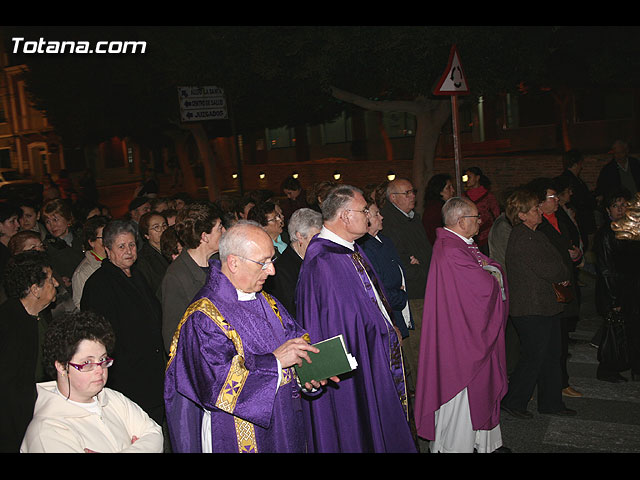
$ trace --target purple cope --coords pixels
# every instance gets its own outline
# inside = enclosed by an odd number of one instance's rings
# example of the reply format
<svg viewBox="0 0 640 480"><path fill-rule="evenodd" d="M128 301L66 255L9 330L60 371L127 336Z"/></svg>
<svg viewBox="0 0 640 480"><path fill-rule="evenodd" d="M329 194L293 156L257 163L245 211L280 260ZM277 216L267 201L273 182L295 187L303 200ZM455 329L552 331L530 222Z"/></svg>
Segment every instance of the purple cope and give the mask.
<svg viewBox="0 0 640 480"><path fill-rule="evenodd" d="M504 333L508 314L508 293L506 278L500 265L480 252L475 244L470 245L453 233L442 228L437 228L426 288L417 377L415 412L416 429L419 436L429 440L435 440L435 411L467 387L472 426L474 430L490 430L500 423L500 402L507 391L507 382ZM505 300L497 279L481 267L483 261L499 269L503 275Z"/></svg>
<svg viewBox="0 0 640 480"><path fill-rule="evenodd" d="M409 427L407 412L407 398L400 345L396 332L383 315L375 299L372 284L348 248L316 236L308 246L298 280L296 317L309 334L313 343L342 334L348 351L357 359L358 366L354 371L341 376L339 383L329 382L320 394L314 397L302 397L309 452L321 453L392 452L418 452ZM356 244L355 249L366 259L365 255Z"/></svg>
<svg viewBox="0 0 640 480"><path fill-rule="evenodd" d="M198 453L202 451L201 429L204 410L211 412L212 453L252 452L265 453L304 453L306 449L299 388L292 368L284 369L282 381L278 387L278 366L273 351L287 340L301 336L305 333L277 301L265 293L257 293L255 300L239 301L236 289L220 270L219 261L211 260L209 279L191 303L178 327L173 341L165 379L165 393L166 413L172 446L175 453Z"/></svg>

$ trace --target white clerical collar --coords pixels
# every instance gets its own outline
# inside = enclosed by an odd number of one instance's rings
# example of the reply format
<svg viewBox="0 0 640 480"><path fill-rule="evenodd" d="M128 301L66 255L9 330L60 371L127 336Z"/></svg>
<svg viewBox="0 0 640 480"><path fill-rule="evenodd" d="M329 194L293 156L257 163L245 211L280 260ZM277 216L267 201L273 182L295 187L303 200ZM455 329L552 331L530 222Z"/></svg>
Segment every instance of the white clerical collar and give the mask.
<svg viewBox="0 0 640 480"><path fill-rule="evenodd" d="M320 233L319 232L318 237L328 240L343 246L350 249L350 250L354 251L354 242L350 242L344 239L333 232L324 226L323 226Z"/></svg>
<svg viewBox="0 0 640 480"><path fill-rule="evenodd" d="M446 227L444 227L444 229L456 235L463 240L469 245L473 244L474 242L475 241L471 238L469 239Z"/></svg>
<svg viewBox="0 0 640 480"><path fill-rule="evenodd" d="M414 217L414 212L412 209L409 213L405 212L398 207L392 202L390 202L393 206L405 216L411 219Z"/></svg>
<svg viewBox="0 0 640 480"><path fill-rule="evenodd" d="M253 300L257 297L255 292L245 292L238 289L236 289L239 301L246 301Z"/></svg>

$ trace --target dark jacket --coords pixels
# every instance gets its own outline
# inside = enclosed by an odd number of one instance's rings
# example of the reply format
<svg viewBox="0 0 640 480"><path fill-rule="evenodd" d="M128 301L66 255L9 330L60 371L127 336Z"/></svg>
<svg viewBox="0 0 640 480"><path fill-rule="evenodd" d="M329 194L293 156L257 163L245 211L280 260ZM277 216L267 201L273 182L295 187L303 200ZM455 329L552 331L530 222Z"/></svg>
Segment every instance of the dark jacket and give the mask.
<svg viewBox="0 0 640 480"><path fill-rule="evenodd" d="M593 248L595 256L596 274L595 299L597 313L604 316L614 308L621 306L620 275L621 262L625 261L618 241L615 237L615 234L611 228L611 222L606 222L596 233L594 237Z"/></svg>
<svg viewBox="0 0 640 480"><path fill-rule="evenodd" d="M81 301L81 310L91 310L105 317L113 327L116 338L114 352L109 352L115 360L109 372L109 387L126 395L140 406L157 422L161 424L164 414L163 386L166 361L162 340L161 327L162 316L160 303L141 274L133 269L130 278L120 269L105 258L100 268L89 277L85 284Z"/></svg>
<svg viewBox="0 0 640 480"><path fill-rule="evenodd" d="M194 297L202 287L207 279L207 272L194 261L186 248L181 253L169 266L162 281L161 288L162 320L162 330L163 342L166 352L169 352L172 340L178 324Z"/></svg>
<svg viewBox="0 0 640 480"><path fill-rule="evenodd" d="M586 237L596 231L595 212L597 206L595 198L584 181L580 177L576 176L573 172L567 169L560 175L568 179L572 192L572 194L569 206L573 208L576 214L576 220L585 245L586 243Z"/></svg>
<svg viewBox="0 0 640 480"><path fill-rule="evenodd" d="M302 259L292 247L288 246L281 255L278 256L275 265L275 275L268 277L264 285L264 290L280 301L290 315L295 319L296 313L296 306L295 302L297 281L302 263Z"/></svg>
<svg viewBox="0 0 640 480"><path fill-rule="evenodd" d="M601 195L605 196L618 189L622 186L617 162L614 158L602 168L599 174L596 185L596 190L595 192L597 196ZM628 163L631 174L635 181L636 189L640 191L640 160L629 156Z"/></svg>
<svg viewBox="0 0 640 480"><path fill-rule="evenodd" d="M386 297L393 311L394 316L393 320L395 325L400 331L404 339L409 335L409 329L407 326L402 313L408 302L408 293L402 287L403 271L401 271L402 266L397 252L393 243L390 238L380 234L378 235L379 241L368 233L356 241L364 251L372 266L378 275L383 286ZM413 320L410 309L409 310L411 328L413 328Z"/></svg>
<svg viewBox="0 0 640 480"><path fill-rule="evenodd" d="M45 380L37 377L40 347L39 336L39 326L37 318L28 314L21 302L17 299L9 298L0 307L0 383L2 390L0 397L0 453L18 453L24 434L31 419L37 395L35 386L36 382Z"/></svg>
<svg viewBox="0 0 640 480"><path fill-rule="evenodd" d="M524 224L518 224L511 230L505 256L507 280L509 288L510 314L515 317L534 315L545 316L551 316L561 313L564 309L563 305L557 302L552 284L567 281L570 277L570 272L557 250L551 243L545 234L537 230L532 230Z"/></svg>
<svg viewBox="0 0 640 480"><path fill-rule="evenodd" d="M169 265L169 263L163 255L146 241L138 252L137 262L133 266L144 276L152 291L161 299L160 287L164 276Z"/></svg>
<svg viewBox="0 0 640 480"><path fill-rule="evenodd" d="M571 221L562 210L560 206L556 215L560 232L543 216L541 224L537 227L537 231L544 233L560 255L562 260L569 272L568 280L570 280L574 294L574 300L564 305L563 317L573 317L579 315L579 288L577 284L577 273L568 250L574 245L571 235L570 225Z"/></svg>
<svg viewBox="0 0 640 480"><path fill-rule="evenodd" d="M72 233L73 235L72 246L70 246L63 240L59 238L54 238L48 233L43 242L50 260L52 269L59 277L65 277L71 280L74 272L77 267L84 258L84 253L81 235L76 228Z"/></svg>
<svg viewBox="0 0 640 480"><path fill-rule="evenodd" d="M424 297L429 266L431 260L432 246L428 241L421 217L418 213L414 213L413 218L409 218L388 200L381 210L384 219L382 233L391 239L397 251L405 273L409 299L423 299ZM411 255L418 259L419 264L412 264L410 260Z"/></svg>

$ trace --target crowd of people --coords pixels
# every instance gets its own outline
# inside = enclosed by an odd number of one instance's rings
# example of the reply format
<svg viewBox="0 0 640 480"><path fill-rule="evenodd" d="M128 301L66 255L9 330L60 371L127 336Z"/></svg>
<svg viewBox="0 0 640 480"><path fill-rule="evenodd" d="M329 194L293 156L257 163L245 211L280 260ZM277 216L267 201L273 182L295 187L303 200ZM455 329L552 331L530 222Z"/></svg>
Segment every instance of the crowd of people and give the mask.
<svg viewBox="0 0 640 480"><path fill-rule="evenodd" d="M333 182L319 182L306 191L297 179L287 178L278 194L255 190L234 201L208 202L181 195L159 198L157 184L148 182L135 195L124 218L112 218L84 176L80 195L49 180L42 206L25 199L0 204L0 372L5 391L0 408L0 449L4 452L294 452L298 453L419 452L418 438L428 440L430 452L508 452L499 427L502 412L523 420L534 417L528 406L536 393L539 414L577 415L562 398L583 396L570 382L567 366L571 337L580 320L581 270L595 274L597 312L605 319L612 311L623 316L627 325L632 380L640 380L640 303L638 299L640 244L617 238L610 224L624 218L626 207L640 190L640 165L623 142L615 142L613 159L603 168L594 192L579 177L585 158L577 151L566 152L562 174L508 189L499 202L486 175L478 167L467 168L464 192L456 192L450 174L435 174L427 183L423 216L416 211L416 190L410 180L401 178L359 188ZM338 336L357 363L350 373L299 383L296 369L320 351L315 343ZM602 362L596 378L610 382L629 381L615 368ZM601 331L591 341L598 347Z"/></svg>

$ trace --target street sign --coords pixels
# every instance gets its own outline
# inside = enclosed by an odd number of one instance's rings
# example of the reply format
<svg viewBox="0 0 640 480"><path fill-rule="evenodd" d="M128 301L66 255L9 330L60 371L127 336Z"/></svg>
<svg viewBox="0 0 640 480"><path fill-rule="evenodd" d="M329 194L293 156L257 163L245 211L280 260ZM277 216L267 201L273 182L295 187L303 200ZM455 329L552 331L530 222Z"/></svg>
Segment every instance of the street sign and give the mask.
<svg viewBox="0 0 640 480"><path fill-rule="evenodd" d="M462 192L462 182L460 169L461 153L457 96L469 94L469 88L462 68L456 46L454 44L451 49L448 64L440 80L433 91L433 95L449 95L451 99L452 111L453 135L455 163L457 195L461 196Z"/></svg>
<svg viewBox="0 0 640 480"><path fill-rule="evenodd" d="M465 77L457 50L454 44L451 49L448 64L440 80L436 86L433 92L434 95L465 95L470 93L467 81Z"/></svg>
<svg viewBox="0 0 640 480"><path fill-rule="evenodd" d="M209 86L199 87L192 86L188 87L178 87L178 93L181 119L183 122L194 121L202 121L224 119L228 119L227 105L223 89L213 86Z"/></svg>

